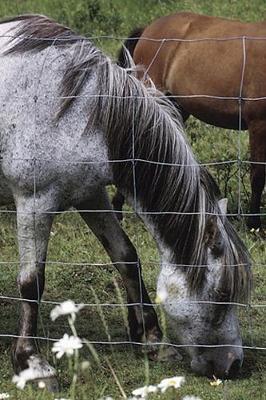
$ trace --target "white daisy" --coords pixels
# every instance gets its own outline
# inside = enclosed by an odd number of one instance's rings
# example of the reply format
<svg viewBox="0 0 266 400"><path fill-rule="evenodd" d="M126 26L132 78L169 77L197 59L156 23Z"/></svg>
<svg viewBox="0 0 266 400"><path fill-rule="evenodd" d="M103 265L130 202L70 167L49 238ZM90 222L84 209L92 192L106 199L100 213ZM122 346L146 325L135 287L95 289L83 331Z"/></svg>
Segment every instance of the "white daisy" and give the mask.
<svg viewBox="0 0 266 400"><path fill-rule="evenodd" d="M218 386L222 384L223 383L222 380L218 379L214 377L214 381L211 381L210 384L212 386Z"/></svg>
<svg viewBox="0 0 266 400"><path fill-rule="evenodd" d="M77 305L71 300L67 300L58 305L51 311L50 316L53 322L54 321L60 316L63 315L71 315L72 320L74 321L76 317L76 314L85 306L82 304Z"/></svg>
<svg viewBox="0 0 266 400"><path fill-rule="evenodd" d="M7 393L0 393L0 400L9 399L10 397L11 396Z"/></svg>
<svg viewBox="0 0 266 400"><path fill-rule="evenodd" d="M85 360L86 361L82 361L81 365L81 369L84 371L89 368L91 364L90 363L89 361Z"/></svg>
<svg viewBox="0 0 266 400"><path fill-rule="evenodd" d="M168 296L168 293L165 287L161 287L157 289L157 295L156 293L155 303L157 304L161 304L165 302Z"/></svg>
<svg viewBox="0 0 266 400"><path fill-rule="evenodd" d="M196 396L192 395L190 396L186 396L181 400L200 400L202 399Z"/></svg>
<svg viewBox="0 0 266 400"><path fill-rule="evenodd" d="M104 397L98 400L114 400L113 397L109 396L105 396L107 397Z"/></svg>
<svg viewBox="0 0 266 400"><path fill-rule="evenodd" d="M175 377L163 379L158 385L158 388L162 390L161 391L163 394L168 388L172 387L176 389L180 387L185 381L185 378L181 376L177 376Z"/></svg>
<svg viewBox="0 0 266 400"><path fill-rule="evenodd" d="M81 349L83 345L80 338L76 336L69 336L68 334L64 334L63 338L62 338L57 342L55 342L52 348L52 352L56 353L56 357L59 359L65 354L69 357L73 355L75 350Z"/></svg>
<svg viewBox="0 0 266 400"><path fill-rule="evenodd" d="M141 398L145 398L151 393L156 393L158 391L157 386L151 385L147 386L146 386L136 389L132 392L133 396L139 397Z"/></svg>
<svg viewBox="0 0 266 400"><path fill-rule="evenodd" d="M43 389L47 386L46 385L44 381L39 381L38 383L38 387L39 389Z"/></svg>
<svg viewBox="0 0 266 400"><path fill-rule="evenodd" d="M71 399L61 398L56 398L53 400L69 400Z"/></svg>

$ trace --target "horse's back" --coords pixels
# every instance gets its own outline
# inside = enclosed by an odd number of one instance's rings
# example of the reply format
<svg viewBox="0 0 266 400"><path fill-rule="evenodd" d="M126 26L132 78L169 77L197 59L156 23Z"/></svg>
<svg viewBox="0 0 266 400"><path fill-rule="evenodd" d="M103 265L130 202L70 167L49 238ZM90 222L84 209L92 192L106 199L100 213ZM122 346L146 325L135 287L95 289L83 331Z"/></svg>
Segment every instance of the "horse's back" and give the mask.
<svg viewBox="0 0 266 400"><path fill-rule="evenodd" d="M61 192L63 198L69 197L69 205L76 199L86 196L97 183L103 184L110 180L110 172L107 163L108 159L106 145L102 131L88 128L89 107L90 103L89 96L93 90L93 78L85 85L80 94L64 113L58 121L55 114L59 110L60 102L60 88L62 77L73 54L73 50L51 46L42 51L8 54L0 53L0 140L2 160L1 164L0 179L14 191L32 192L37 189L41 191L51 187L53 191ZM0 48L5 49L5 44L0 39Z"/></svg>
<svg viewBox="0 0 266 400"><path fill-rule="evenodd" d="M181 96L192 96L196 95L226 97L261 97L266 95L266 23L247 23L216 17L206 16L190 13L179 13L160 18L155 21L145 29L135 49L134 58L136 63L144 65L157 87L166 92ZM192 99L181 98L180 103L186 109L189 102L189 111L196 116L201 119L219 126L232 127L238 127L238 102L228 100L223 103L222 111L219 104L215 105L211 99L202 99L202 109L198 105L198 101L194 104ZM210 121L205 115L211 105L214 110L214 120ZM242 87L242 74L244 74Z"/></svg>
<svg viewBox="0 0 266 400"><path fill-rule="evenodd" d="M236 20L213 16L191 13L193 12L181 12L162 17L155 20L148 26L146 28L143 35L150 32L154 35L157 30L157 38L165 38L167 34L169 39L174 37L186 39L193 38L206 38L206 32L211 33L215 37L237 36L239 35L254 36L265 35L266 29L266 22L264 21L252 23Z"/></svg>

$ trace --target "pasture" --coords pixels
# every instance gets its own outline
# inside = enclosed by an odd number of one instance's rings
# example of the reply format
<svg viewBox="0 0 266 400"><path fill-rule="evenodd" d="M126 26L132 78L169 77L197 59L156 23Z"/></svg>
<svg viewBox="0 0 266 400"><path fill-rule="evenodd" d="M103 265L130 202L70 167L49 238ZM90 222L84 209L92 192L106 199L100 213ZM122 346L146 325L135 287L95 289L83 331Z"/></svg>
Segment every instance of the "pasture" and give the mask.
<svg viewBox="0 0 266 400"><path fill-rule="evenodd" d="M80 360L90 360L90 367L80 373L74 394L77 400L94 399L109 395L116 399L121 398L121 390L114 380L114 373L125 393L129 396L132 390L143 385L159 383L162 378L178 375L186 376L186 384L176 392L167 391L164 395L150 397L181 400L185 395L194 395L206 400L227 400L266 399L265 363L266 357L265 305L266 301L266 259L265 242L257 232L249 232L244 223L244 218L234 218L233 222L250 252L253 259L254 286L251 301L252 306L239 307L244 346L248 347L242 371L237 379L229 380L218 386L211 386L207 377L197 377L190 372L188 360L185 355L183 361L167 362L151 362L139 351L126 344L110 345L95 345L97 357L88 349L81 350ZM52 322L48 316L53 307L50 303L71 299L78 303L89 304L78 314L76 326L79 336L93 342L126 341L125 308L111 306L126 301L120 276L111 265L103 249L76 213L72 210L56 217L50 240L46 272L46 286L41 307L38 336L45 338L59 338L70 329L64 317ZM177 10L186 10L241 19L245 21L255 21L266 17L264 0L227 2L205 0L176 2L172 1L147 0L144 6L142 1L102 0L57 1L47 0L30 1L26 0L8 1L0 0L0 17L28 12L46 14L82 33L95 38L95 43L114 57L122 41L135 26L143 25L158 16ZM14 209L11 205L0 210L1 230L0 243L1 247L0 264L0 365L0 393L8 392L13 399L39 399L70 398L74 396L71 387L72 371L66 360L56 360L51 353L51 341L40 340L41 351L57 369L61 386L61 393L55 396L32 386L20 391L11 383L12 369L10 358L12 343L12 335L16 335L18 311L16 279L18 268L18 255L16 237L16 222ZM193 149L199 161L204 163L235 160L240 150L241 160L249 160L248 139L247 133L216 129L191 118L187 125L187 133ZM151 299L155 302L156 288L156 277L158 273L158 255L154 242L140 222L125 205L126 213L123 226L136 247L143 265L143 275ZM250 194L248 167L243 164L239 175L237 165L226 164L210 166L223 194L229 198L229 212L234 214L239 207L238 196L241 200L241 211L246 212ZM175 343L174 331L169 328L166 318L158 306L158 314L165 333ZM118 36L121 40L114 40L103 36ZM112 196L115 188L109 187L109 192ZM92 264L105 264L97 266Z"/></svg>

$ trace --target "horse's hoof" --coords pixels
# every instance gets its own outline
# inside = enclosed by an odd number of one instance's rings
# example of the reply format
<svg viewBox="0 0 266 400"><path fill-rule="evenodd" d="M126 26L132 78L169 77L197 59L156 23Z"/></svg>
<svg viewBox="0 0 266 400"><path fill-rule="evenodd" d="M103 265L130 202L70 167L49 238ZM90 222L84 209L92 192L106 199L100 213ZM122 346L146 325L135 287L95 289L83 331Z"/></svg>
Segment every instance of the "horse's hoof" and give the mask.
<svg viewBox="0 0 266 400"><path fill-rule="evenodd" d="M56 375L56 370L52 367L49 364L43 357L38 354L32 354L27 361L28 368L19 370L18 375L13 376L13 382L16 383L20 381L31 384L36 385L40 388L46 389L51 392L59 392L59 387Z"/></svg>

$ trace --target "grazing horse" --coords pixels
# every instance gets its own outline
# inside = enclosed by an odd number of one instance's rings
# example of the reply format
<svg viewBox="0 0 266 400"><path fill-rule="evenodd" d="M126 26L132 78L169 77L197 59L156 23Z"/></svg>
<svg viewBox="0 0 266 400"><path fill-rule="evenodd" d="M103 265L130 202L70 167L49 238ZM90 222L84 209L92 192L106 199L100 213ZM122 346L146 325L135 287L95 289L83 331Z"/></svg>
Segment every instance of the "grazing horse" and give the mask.
<svg viewBox="0 0 266 400"><path fill-rule="evenodd" d="M175 329L191 356L193 370L203 374L223 376L239 370L244 357L238 321L232 302L248 294L250 283L250 263L247 251L225 216L224 201L218 201L216 187L208 172L197 163L183 135L181 116L172 104L153 87L148 88L136 78L133 66L130 71L117 66L88 40L77 35L69 29L43 16L32 15L16 17L0 24L0 68L1 84L0 88L1 178L1 203L6 204L14 200L17 212L17 227L20 263L18 285L22 299L19 332L13 355L15 371L31 368L33 379L44 379L52 387L55 381L55 371L39 353L33 340L37 332L38 307L44 288L44 272L47 247L54 214L73 206L103 245L124 280L129 304L129 324L131 339L138 343L159 343L162 336L156 315L141 277L140 263L135 248L121 227L109 202L105 186L113 182L129 200L156 240L161 258L161 272L158 281L158 291L165 293L164 304L174 322Z"/></svg>
<svg viewBox="0 0 266 400"><path fill-rule="evenodd" d="M244 130L248 129L250 138L251 168L251 190L250 215L247 221L249 227L256 228L261 227L260 212L261 199L265 183L266 142L266 22L250 23L244 23L237 21L185 12L175 14L159 18L145 28L136 29L125 43L133 57L136 64L141 64L145 68L144 76L148 74L158 89L172 96L180 107L184 119L188 118L190 114L203 121L216 126L229 129ZM119 58L120 65L125 66L126 62L122 48ZM116 207L121 208L121 198L117 197L114 203ZM143 79L143 72L138 76Z"/></svg>

